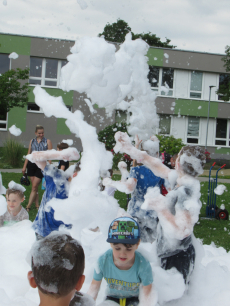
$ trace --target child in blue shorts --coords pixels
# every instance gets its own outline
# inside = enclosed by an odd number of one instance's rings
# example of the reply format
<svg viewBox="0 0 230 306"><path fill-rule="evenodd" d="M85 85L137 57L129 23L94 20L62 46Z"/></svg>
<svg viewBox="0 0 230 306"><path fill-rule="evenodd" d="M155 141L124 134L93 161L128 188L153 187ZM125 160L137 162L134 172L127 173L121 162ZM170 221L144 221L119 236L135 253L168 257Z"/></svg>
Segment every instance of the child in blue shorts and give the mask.
<svg viewBox="0 0 230 306"><path fill-rule="evenodd" d="M153 279L152 270L150 264L137 250L140 243L140 232L138 223L134 219L127 217L120 217L113 220L109 228L107 243L108 241L112 248L99 257L98 266L94 271L93 280L89 289L88 294L90 295L96 300L101 284L103 277L107 283L107 293L106 300L109 300L123 306L135 306L139 304L139 289L142 284L142 292L140 300L141 304L148 306L154 306L156 303L156 294L153 288Z"/></svg>

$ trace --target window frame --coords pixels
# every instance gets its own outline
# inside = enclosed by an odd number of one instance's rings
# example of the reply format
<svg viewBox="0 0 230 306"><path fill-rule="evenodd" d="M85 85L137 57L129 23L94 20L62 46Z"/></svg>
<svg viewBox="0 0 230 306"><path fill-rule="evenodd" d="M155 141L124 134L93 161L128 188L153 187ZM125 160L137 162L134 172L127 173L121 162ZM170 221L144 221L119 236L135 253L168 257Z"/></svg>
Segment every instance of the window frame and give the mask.
<svg viewBox="0 0 230 306"><path fill-rule="evenodd" d="M230 74L226 73L220 73L218 76L218 90L220 86L220 76L223 75L228 75L229 79L230 82ZM230 102L230 100L228 101L221 100L220 97L224 95L220 94L217 94L217 101L219 102L223 102L227 103Z"/></svg>
<svg viewBox="0 0 230 306"><path fill-rule="evenodd" d="M204 73L205 72L201 71L192 70L191 72L190 70L189 79L189 85L188 90L189 90L188 94L188 98L194 100L203 100L203 95L204 89L203 91L204 83ZM202 82L201 91L199 91L191 90L191 89L192 73L195 72L202 73ZM201 97L200 98L190 97L191 92L198 93L202 94L201 95Z"/></svg>
<svg viewBox="0 0 230 306"><path fill-rule="evenodd" d="M45 88L59 88L61 71L62 66L62 62L67 61L63 59L48 58L44 58L38 57L37 57L34 56L29 58L37 58L42 59L41 76L42 77L39 77L29 76L29 81L32 80L36 80L41 81L41 84L31 84L30 82L29 86L34 86L39 85ZM46 71L46 60L56 60L57 62L57 78L49 78L45 77ZM45 84L46 81L55 82L56 82L56 86L46 85Z"/></svg>
<svg viewBox="0 0 230 306"><path fill-rule="evenodd" d="M1 128L0 126L0 131L7 131L8 129L8 111L6 114L6 120L0 120L0 124L6 124L6 128Z"/></svg>
<svg viewBox="0 0 230 306"><path fill-rule="evenodd" d="M154 67L159 69L159 78L158 76L159 82L158 80L157 86L152 87L150 82L151 89L155 92L157 96L164 97L174 97L175 91L175 83L176 69L169 67L160 67L154 66ZM172 95L165 94L161 94L162 90L161 91L161 86L165 86L160 84L162 84L163 70L169 69L173 70L173 87L168 90L172 92ZM148 66L152 66L154 65L150 65Z"/></svg>
<svg viewBox="0 0 230 306"><path fill-rule="evenodd" d="M171 135L172 125L172 118L173 116L169 114L158 114L159 118L159 127L157 129L157 134L160 135L165 136L169 136ZM160 122L161 118L159 117L164 116L166 117L166 120L168 116L170 119L170 130L169 134L163 133L160 132Z"/></svg>
<svg viewBox="0 0 230 306"><path fill-rule="evenodd" d="M192 116L187 116L186 121L186 144L191 145L200 145L200 141L201 133L200 131L201 123L200 117ZM192 136L188 135L189 119L190 118L198 118L199 120L199 135L197 136ZM197 143L188 142L188 138L195 139L199 140L198 141Z"/></svg>
<svg viewBox="0 0 230 306"><path fill-rule="evenodd" d="M230 120L223 118L217 118L216 120L215 131L214 146L217 147L230 147L230 130L229 132L230 124ZM226 138L218 138L216 137L216 133L217 121L218 119L225 120L227 121L227 125ZM226 144L224 145L220 145L216 144L216 140L222 141L226 141Z"/></svg>

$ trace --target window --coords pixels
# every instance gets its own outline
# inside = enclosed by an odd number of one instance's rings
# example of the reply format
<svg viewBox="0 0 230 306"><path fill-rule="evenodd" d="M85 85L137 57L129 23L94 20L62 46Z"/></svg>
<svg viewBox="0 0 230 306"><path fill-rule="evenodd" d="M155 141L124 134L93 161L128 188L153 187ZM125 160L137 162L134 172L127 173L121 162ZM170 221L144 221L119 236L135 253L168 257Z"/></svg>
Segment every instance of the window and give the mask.
<svg viewBox="0 0 230 306"><path fill-rule="evenodd" d="M200 143L199 142L199 131L200 119L196 117L188 117L188 121L187 136L187 143L196 144Z"/></svg>
<svg viewBox="0 0 230 306"><path fill-rule="evenodd" d="M67 64L67 61L54 59L44 59L36 57L31 57L30 60L30 74L29 83L33 85L37 84L43 86L54 87L58 87L59 77L60 77L61 69L63 66Z"/></svg>
<svg viewBox="0 0 230 306"><path fill-rule="evenodd" d="M117 123L126 122L127 120L127 111L117 110L116 109L115 118L115 122Z"/></svg>
<svg viewBox="0 0 230 306"><path fill-rule="evenodd" d="M217 119L216 122L216 134L215 145L219 145L226 146L227 139L229 138L229 132L227 135L228 128L227 130L227 126L228 124L227 119Z"/></svg>
<svg viewBox="0 0 230 306"><path fill-rule="evenodd" d="M149 71L148 78L151 85L152 90L154 90L158 95L162 95L173 96L174 76L174 69L170 68L160 68L152 66L149 66ZM166 90L161 90L164 88Z"/></svg>
<svg viewBox="0 0 230 306"><path fill-rule="evenodd" d="M170 115L161 115L163 114L159 115L160 120L159 123L159 134L170 135L171 119Z"/></svg>
<svg viewBox="0 0 230 306"><path fill-rule="evenodd" d="M202 95L202 84L203 74L202 72L192 71L191 74L190 92L190 98L201 99Z"/></svg>
<svg viewBox="0 0 230 306"><path fill-rule="evenodd" d="M43 113L43 109L39 107L36 103L32 103L30 101L27 105L27 112L38 112ZM72 112L72 106L70 106L66 105L67 109Z"/></svg>
<svg viewBox="0 0 230 306"><path fill-rule="evenodd" d="M5 130L6 132L7 128L7 113L5 111L1 110L0 111L0 130Z"/></svg>
<svg viewBox="0 0 230 306"><path fill-rule="evenodd" d="M9 54L0 54L0 74L4 73L10 69L10 63Z"/></svg>
<svg viewBox="0 0 230 306"><path fill-rule="evenodd" d="M219 77L219 88L223 89L228 88L228 84L230 83L230 75L228 74L220 74ZM222 97L224 96L221 94L218 95L218 100L223 100Z"/></svg>
<svg viewBox="0 0 230 306"><path fill-rule="evenodd" d="M30 112L43 112L42 108L41 108L35 103L30 103L30 101L27 105L27 111Z"/></svg>

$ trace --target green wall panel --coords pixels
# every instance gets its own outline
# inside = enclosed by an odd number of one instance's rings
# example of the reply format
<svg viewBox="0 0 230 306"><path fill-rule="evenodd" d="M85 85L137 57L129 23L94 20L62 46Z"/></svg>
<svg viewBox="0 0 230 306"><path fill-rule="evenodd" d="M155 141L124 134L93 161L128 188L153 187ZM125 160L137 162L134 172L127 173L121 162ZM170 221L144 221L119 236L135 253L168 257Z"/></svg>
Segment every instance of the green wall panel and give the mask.
<svg viewBox="0 0 230 306"><path fill-rule="evenodd" d="M72 134L69 129L66 125L65 123L66 119L60 118L58 118L57 121L57 129L56 131L58 135L70 135Z"/></svg>
<svg viewBox="0 0 230 306"><path fill-rule="evenodd" d="M202 117L207 117L208 111L208 103L207 101L203 101L186 99L176 99L176 103L174 111L175 114L181 113L179 114L182 115L195 116ZM218 102L211 102L210 105L210 117L213 118L218 117Z"/></svg>
<svg viewBox="0 0 230 306"><path fill-rule="evenodd" d="M230 151L230 148L225 148L223 147L219 149L217 148L215 148L215 153L218 154L227 154L228 153L229 155Z"/></svg>
<svg viewBox="0 0 230 306"><path fill-rule="evenodd" d="M31 45L31 39L30 37L16 36L12 35L8 35L0 34L0 53L10 53L15 52L20 55L30 55Z"/></svg>
<svg viewBox="0 0 230 306"><path fill-rule="evenodd" d="M66 105L71 106L73 105L73 91L67 92L65 92L58 88L42 88L45 89L48 94L56 97L61 96L62 96L63 100ZM35 102L35 98L33 92L34 87L31 87L28 95L29 99L29 102Z"/></svg>
<svg viewBox="0 0 230 306"><path fill-rule="evenodd" d="M159 66L159 67L163 67L164 50L160 49L150 48L149 49L147 53L147 57L149 58L148 65ZM157 58L155 61L154 58Z"/></svg>
<svg viewBox="0 0 230 306"><path fill-rule="evenodd" d="M9 129L12 125L16 125L17 128L20 128L22 132L25 132L26 128L26 121L27 111L27 107L22 108L18 107L15 107L9 111L8 116L8 127Z"/></svg>

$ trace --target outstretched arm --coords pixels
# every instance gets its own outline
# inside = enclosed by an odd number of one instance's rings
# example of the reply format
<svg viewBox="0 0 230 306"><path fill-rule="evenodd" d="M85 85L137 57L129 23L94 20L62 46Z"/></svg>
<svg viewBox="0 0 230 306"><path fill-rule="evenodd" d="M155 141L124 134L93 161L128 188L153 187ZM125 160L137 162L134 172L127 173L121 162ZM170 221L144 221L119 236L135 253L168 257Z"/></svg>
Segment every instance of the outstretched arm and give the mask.
<svg viewBox="0 0 230 306"><path fill-rule="evenodd" d="M162 164L162 162L157 158L152 157L148 155L145 151L141 151L136 148L132 145L128 135L127 136L127 133L120 132L115 133L116 146L114 147L114 151L117 152L126 153L130 155L133 159L137 159L138 162L142 163L148 167L155 175L164 178L168 178L168 176L171 170L169 168Z"/></svg>
<svg viewBox="0 0 230 306"><path fill-rule="evenodd" d="M104 178L103 181L103 185L106 186L110 186L115 188L120 191L125 193L128 194L132 193L134 191L136 187L137 181L135 178L129 178L128 180L124 181L113 181L112 179L108 178Z"/></svg>
<svg viewBox="0 0 230 306"><path fill-rule="evenodd" d="M54 159L59 160L69 160L67 161L74 160L78 160L80 157L78 152L76 148L70 148L60 151L53 150L43 151L35 151L31 153L33 154L29 154L25 157L29 160L34 163L38 161L45 161Z"/></svg>
<svg viewBox="0 0 230 306"><path fill-rule="evenodd" d="M98 293L100 289L101 283L103 281L97 281L93 279L91 283L90 287L87 293L88 294L89 294L95 301L98 295Z"/></svg>

